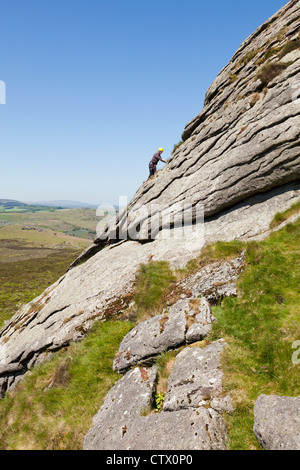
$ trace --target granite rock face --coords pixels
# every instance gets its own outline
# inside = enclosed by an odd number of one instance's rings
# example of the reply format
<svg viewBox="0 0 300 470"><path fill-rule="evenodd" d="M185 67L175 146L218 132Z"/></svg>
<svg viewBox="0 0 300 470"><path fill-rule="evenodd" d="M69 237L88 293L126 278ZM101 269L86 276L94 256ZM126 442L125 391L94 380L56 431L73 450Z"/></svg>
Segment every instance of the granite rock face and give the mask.
<svg viewBox="0 0 300 470"><path fill-rule="evenodd" d="M158 354L169 349L174 349L186 343L191 343L201 340L208 335L211 330L212 317L210 307L206 299L199 299L196 298L180 300L162 314L153 317L148 320L141 322L127 334L121 343L117 357L114 362L114 370L122 371L140 362L144 362L154 357Z"/></svg>
<svg viewBox="0 0 300 470"><path fill-rule="evenodd" d="M290 398L292 397L260 395L256 402L254 410L254 432L258 440L265 450L300 450L300 397Z"/></svg>
<svg viewBox="0 0 300 470"><path fill-rule="evenodd" d="M225 422L220 412L204 401L195 400L187 406L165 408L159 413L154 414L150 412L155 391L155 384L156 368L144 368L136 367L124 375L115 385L108 394L103 405L93 420L93 425L85 437L84 444L84 450L203 450L227 450L227 434ZM222 390L217 362L224 344L220 346L218 342L210 344L210 353L204 347L200 352L207 359L206 366L212 375L211 381L215 384L210 388L211 394L217 396ZM201 386L201 374L197 374L197 362L193 361L190 367L190 376L194 376L194 388ZM180 390L180 398L188 404L189 396L193 393L189 387ZM184 348L186 359L195 357L195 353L200 354L197 348ZM175 387L171 381L169 396L176 396ZM209 355L215 356L214 363L210 364ZM178 367L175 362L174 369ZM213 368L209 370L212 364Z"/></svg>
<svg viewBox="0 0 300 470"><path fill-rule="evenodd" d="M300 162L300 53L296 42L299 34L299 0L289 2L245 41L226 67L222 70L207 92L203 110L184 129L183 142L155 178L143 183L128 206L103 227L92 245L73 263L68 272L36 299L23 307L7 322L0 332L0 397L13 388L27 371L59 349L83 337L97 318L103 320L112 314L116 315L128 306L139 266L150 259L169 261L172 268L183 268L189 260L197 257L206 243L239 239L246 241L268 236L270 222L276 213L285 210L300 198L299 168ZM215 290L204 295L212 303L224 288L223 295L235 295L234 277L227 287L222 280L214 282ZM180 224L183 209L187 209L186 230L183 237ZM267 74L277 62L281 62L279 74ZM204 279L198 278L199 284L205 285Z"/></svg>
<svg viewBox="0 0 300 470"><path fill-rule="evenodd" d="M210 305L216 304L221 299L224 297L235 297L237 294L236 280L243 270L245 265L244 252L239 257L226 261L217 261L213 263L210 263L202 268L195 274L184 279L180 284L181 288L185 291L191 291L191 295L195 296L199 295L204 296L208 300Z"/></svg>
<svg viewBox="0 0 300 470"><path fill-rule="evenodd" d="M118 229L122 232L126 220L129 230L140 224L138 236L141 240L149 239L149 222L144 210L148 208L155 229L162 230L165 224L158 222L158 213L166 214L173 211L174 224L180 215L181 205L203 205L205 218L210 217L256 194L265 192L291 182L299 181L300 169L300 118L299 113L300 85L300 51L295 44L299 37L299 1L290 1L277 13L244 42L225 68L221 71L207 92L203 109L200 114L187 124L182 136L183 142L174 153L168 163L153 180L145 182L140 188L126 210L118 217ZM111 224L106 235L108 239L114 237ZM292 47L296 48L291 55L287 53ZM157 206L150 211L151 203ZM274 72L276 65L280 72ZM105 239L104 233L98 238Z"/></svg>
<svg viewBox="0 0 300 470"><path fill-rule="evenodd" d="M204 406L224 411L232 411L230 397L224 395L222 384L223 376L220 363L220 356L226 344L221 340L213 343L205 348L195 347L186 348L176 356L176 360L173 368L168 380L168 388L163 407L164 411L176 411L181 409L196 408Z"/></svg>

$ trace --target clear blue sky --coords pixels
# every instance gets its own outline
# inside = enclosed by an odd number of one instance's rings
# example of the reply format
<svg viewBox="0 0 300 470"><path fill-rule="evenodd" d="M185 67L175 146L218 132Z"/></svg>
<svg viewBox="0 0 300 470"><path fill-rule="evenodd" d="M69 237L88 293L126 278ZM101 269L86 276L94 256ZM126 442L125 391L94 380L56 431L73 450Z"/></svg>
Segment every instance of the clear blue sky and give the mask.
<svg viewBox="0 0 300 470"><path fill-rule="evenodd" d="M117 203L120 195L125 195L130 199L143 181L148 177L148 162L160 145L165 149L164 158L169 158L173 145L179 141L185 124L201 111L206 90L240 45L252 32L287 2L283 0L218 1L185 0L0 0L0 42L1 46L0 79L6 83L7 100L5 105L0 104L0 197L30 201L66 199L99 204L105 202Z"/></svg>

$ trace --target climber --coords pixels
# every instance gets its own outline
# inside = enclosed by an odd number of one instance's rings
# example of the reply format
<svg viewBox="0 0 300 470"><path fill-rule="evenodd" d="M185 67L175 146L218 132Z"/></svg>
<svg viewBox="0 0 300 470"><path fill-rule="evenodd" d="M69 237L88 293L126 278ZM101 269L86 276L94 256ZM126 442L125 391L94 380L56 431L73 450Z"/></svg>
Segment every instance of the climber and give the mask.
<svg viewBox="0 0 300 470"><path fill-rule="evenodd" d="M164 152L163 148L159 148L157 153L154 154L149 164L149 178L154 176L156 173L156 168L158 161L162 161L163 163L167 163L167 161L161 158L161 154Z"/></svg>

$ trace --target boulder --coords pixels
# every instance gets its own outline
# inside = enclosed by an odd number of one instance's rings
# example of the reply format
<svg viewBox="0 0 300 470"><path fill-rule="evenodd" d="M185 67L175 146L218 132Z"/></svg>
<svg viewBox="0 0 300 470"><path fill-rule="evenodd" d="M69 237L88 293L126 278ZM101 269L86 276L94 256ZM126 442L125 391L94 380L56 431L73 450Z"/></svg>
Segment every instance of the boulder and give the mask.
<svg viewBox="0 0 300 470"><path fill-rule="evenodd" d="M296 87L300 79L300 55L293 54L294 61L285 62L280 74L265 82L260 78L263 66L268 70L274 63L279 62L281 58L279 53L268 60L271 39L275 42L278 49L283 50L284 46L291 41L291 33L297 27L299 20L298 4L289 2L264 28L260 28L251 39L246 40L224 69L220 73L207 92L204 107L200 114L187 125L182 135L183 143L172 155L168 163L157 175L154 179L144 183L137 192L126 210L126 222L130 228L139 225L139 240L150 240L149 221L144 211L151 213L151 221L155 225L158 218L157 213L161 212L161 218L170 211L170 206L174 211L174 219L178 219L182 204L195 206L203 204L205 219L209 218L257 194L261 194L289 183L299 181L300 168L299 103ZM100 239L111 239L111 226L98 235ZM117 219L116 225L122 230L124 219L124 214ZM151 212L150 207L154 202L158 209Z"/></svg>
<svg viewBox="0 0 300 470"><path fill-rule="evenodd" d="M220 412L213 408L203 399L205 406L197 400L185 407L175 407L169 411L164 407L160 413L154 413L151 408L155 391L155 383L157 370L155 366L151 368L136 367L125 374L114 386L107 395L104 403L93 420L93 425L86 435L84 441L84 450L226 450L228 443L226 424ZM214 381L214 400L221 392L220 374L216 369L216 364L207 363L208 373ZM181 389L181 397L188 403L190 389ZM194 379L194 389L203 385L200 373ZM218 342L215 346L215 354L219 355L221 347ZM193 354L194 348L186 347L187 355ZM210 365L214 366L210 371ZM221 405L216 402L216 406ZM170 376L172 389L172 380Z"/></svg>
<svg viewBox="0 0 300 470"><path fill-rule="evenodd" d="M254 412L254 432L258 440L265 450L300 450L300 397L290 397L267 395L260 395L255 403Z"/></svg>
<svg viewBox="0 0 300 470"><path fill-rule="evenodd" d="M123 442L126 435L126 442L128 437L127 431L130 421L139 420L141 412L148 409L152 404L153 396L155 389L155 383L157 376L157 369L153 367L152 369L138 368L133 369L120 379L107 394L105 401L98 413L93 420L93 427L86 435L83 448L88 449L98 448L107 449L117 447ZM109 440L109 447L106 446Z"/></svg>
<svg viewBox="0 0 300 470"><path fill-rule="evenodd" d="M119 349L117 356L114 362L114 370L123 371L140 362L151 360L158 354L169 349L174 349L184 344L200 340L207 336L211 330L212 317L210 307L206 299L189 298L191 299L182 299L162 313L140 323L127 334L121 343Z"/></svg>
<svg viewBox="0 0 300 470"><path fill-rule="evenodd" d="M215 304L219 302L219 300L225 297L233 297L237 295L236 280L243 270L245 265L244 251L241 255L230 260L223 260L210 263L203 267L195 274L186 278L179 283L183 291L191 291L192 295L196 296L199 295L204 296L208 300L210 304Z"/></svg>
<svg viewBox="0 0 300 470"><path fill-rule="evenodd" d="M183 349L176 357L174 366L168 380L168 388L163 407L163 411L176 411L182 409L205 407L225 411L232 411L232 407L229 395L224 394L222 383L223 377L223 373L221 369L220 358L222 352L226 344L223 340L216 341L204 348L196 347L188 347Z"/></svg>
<svg viewBox="0 0 300 470"><path fill-rule="evenodd" d="M225 422L220 414L211 409L200 408L200 409L181 410L177 412L155 414L144 417L141 416L132 421L124 419L115 425L110 426L110 416L103 417L99 415L95 422L95 426L98 430L97 433L93 427L85 438L83 450L147 450L177 451L194 450L226 450L227 445L226 428ZM125 434L122 433L126 430Z"/></svg>

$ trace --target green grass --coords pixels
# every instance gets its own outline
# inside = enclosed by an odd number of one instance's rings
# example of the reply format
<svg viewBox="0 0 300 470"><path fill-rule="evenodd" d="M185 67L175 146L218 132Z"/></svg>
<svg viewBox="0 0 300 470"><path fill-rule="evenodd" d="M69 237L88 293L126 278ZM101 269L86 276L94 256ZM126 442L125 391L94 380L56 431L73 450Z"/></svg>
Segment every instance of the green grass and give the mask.
<svg viewBox="0 0 300 470"><path fill-rule="evenodd" d="M137 316L139 321L155 314L156 313L161 313L162 309L166 306L165 295L169 292L170 286L176 279L168 264L170 263L163 261L152 261L147 264L142 264L137 277L137 281L134 294L135 308L137 311Z"/></svg>
<svg viewBox="0 0 300 470"><path fill-rule="evenodd" d="M286 227L273 234L263 242L246 244L246 268L238 283L239 294L237 298L227 298L219 306L212 308L217 321L214 325L212 339L225 338L229 346L223 358L223 369L225 373L225 388L230 391L234 402L235 412L227 417L230 439L230 445L232 450L260 449L252 430L253 426L253 408L256 400L260 394L274 394L290 396L299 396L300 388L299 366L294 365L292 361L292 343L300 338L299 307L300 301L300 249L299 244L300 222L286 225Z"/></svg>
<svg viewBox="0 0 300 470"><path fill-rule="evenodd" d="M120 379L120 375L112 370L112 363L122 338L129 332L133 325L129 322L110 321L95 324L93 330L81 343L73 344L68 348L67 352L58 353L56 357L48 363L38 366L28 375L24 378L15 391L7 395L0 403L0 449L11 450L82 450L83 438L92 425L92 418L98 411L103 402L106 395L115 382Z"/></svg>
<svg viewBox="0 0 300 470"><path fill-rule="evenodd" d="M300 201L298 201L290 207L290 208L283 212L278 212L274 217L271 223L269 228L272 229L276 227L285 221L292 216L300 213Z"/></svg>
<svg viewBox="0 0 300 470"><path fill-rule="evenodd" d="M237 65L240 67L240 66L244 66L251 62L261 49L257 49L253 51L250 51L242 57L239 61Z"/></svg>
<svg viewBox="0 0 300 470"><path fill-rule="evenodd" d="M91 244L90 240L81 239L81 237L77 237L58 232L48 229L36 229L33 227L28 227L27 229L23 229L21 225L9 225L4 227L0 227L0 249L6 248L9 249L12 244L16 251L20 251L26 248L34 249L39 248L54 248L58 246L63 247L63 246L78 249L84 249ZM5 254L0 252L0 261L3 262Z"/></svg>
<svg viewBox="0 0 300 470"><path fill-rule="evenodd" d="M3 213L17 213L21 212L24 213L45 212L53 212L62 208L57 207L50 207L46 208L45 206L31 205L21 204L17 205L7 204L3 204L5 205L0 205L0 212Z"/></svg>
<svg viewBox="0 0 300 470"><path fill-rule="evenodd" d="M238 240L235 240L230 242L226 242L220 241L213 244L206 245L203 249L200 256L188 262L186 267L183 269L177 270L176 274L178 278L183 278L194 274L206 265L212 263L216 261L221 260L231 259L240 255L245 247L244 243Z"/></svg>

